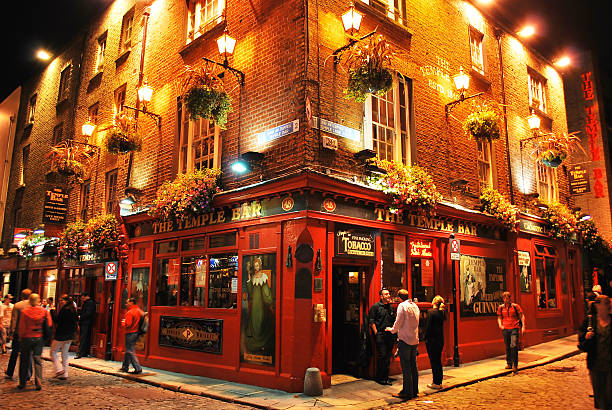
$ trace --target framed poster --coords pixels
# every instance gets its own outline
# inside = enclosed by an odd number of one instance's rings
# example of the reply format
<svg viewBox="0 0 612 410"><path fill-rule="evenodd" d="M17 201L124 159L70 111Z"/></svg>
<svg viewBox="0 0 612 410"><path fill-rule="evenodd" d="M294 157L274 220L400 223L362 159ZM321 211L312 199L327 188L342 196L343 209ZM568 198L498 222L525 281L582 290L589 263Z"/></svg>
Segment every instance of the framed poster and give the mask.
<svg viewBox="0 0 612 410"><path fill-rule="evenodd" d="M158 342L160 346L164 346L217 354L222 354L223 326L223 320L164 316L160 316L160 321Z"/></svg>
<svg viewBox="0 0 612 410"><path fill-rule="evenodd" d="M240 358L242 362L273 366L275 362L275 318L276 312L275 283L276 253L270 254L248 255L243 256L242 267L242 297L241 320L240 349Z"/></svg>
<svg viewBox="0 0 612 410"><path fill-rule="evenodd" d="M474 316L496 316L498 307L503 301L502 295L505 289L505 260L488 258L466 255L461 255L460 264L460 297L461 315L465 317Z"/></svg>

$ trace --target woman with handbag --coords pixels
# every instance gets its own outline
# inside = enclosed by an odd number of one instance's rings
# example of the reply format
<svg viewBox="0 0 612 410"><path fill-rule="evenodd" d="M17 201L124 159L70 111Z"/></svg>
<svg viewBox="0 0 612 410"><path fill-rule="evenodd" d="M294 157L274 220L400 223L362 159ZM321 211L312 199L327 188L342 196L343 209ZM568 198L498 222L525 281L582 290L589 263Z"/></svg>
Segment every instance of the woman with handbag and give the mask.
<svg viewBox="0 0 612 410"><path fill-rule="evenodd" d="M51 357L54 364L56 372L54 377L62 380L66 380L68 376L69 360L69 349L77 330L78 317L72 300L68 295L64 294L61 298L59 310L56 316L56 329L54 338L51 344ZM61 350L62 363L60 364L57 353Z"/></svg>
<svg viewBox="0 0 612 410"><path fill-rule="evenodd" d="M612 313L610 307L610 298L605 295L599 295L593 303L595 308L591 315L586 318L580 329L579 336L579 343L578 347L582 350L587 352L587 367L589 371L594 393L594 404L596 409L612 409Z"/></svg>

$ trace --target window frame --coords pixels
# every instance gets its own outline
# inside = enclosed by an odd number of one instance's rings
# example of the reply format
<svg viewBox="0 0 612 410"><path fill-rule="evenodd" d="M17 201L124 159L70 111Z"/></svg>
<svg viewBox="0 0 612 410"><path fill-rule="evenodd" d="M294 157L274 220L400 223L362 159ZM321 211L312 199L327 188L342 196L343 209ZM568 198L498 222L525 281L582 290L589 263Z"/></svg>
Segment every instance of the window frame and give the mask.
<svg viewBox="0 0 612 410"><path fill-rule="evenodd" d="M478 153L477 160L477 170L479 186L479 190L481 193L487 188L494 188L494 182L495 180L493 174L494 167L493 146L492 142L488 140L477 140L477 149ZM488 167L488 181L485 181L481 176L481 165ZM488 161L485 160L488 155Z"/></svg>
<svg viewBox="0 0 612 410"><path fill-rule="evenodd" d="M88 119L92 124L96 125L98 124L99 114L99 102L97 102L93 104L88 108Z"/></svg>
<svg viewBox="0 0 612 410"><path fill-rule="evenodd" d="M69 64L61 71L60 76L58 94L58 103L68 98L69 93L70 89L70 84L71 70L72 66Z"/></svg>
<svg viewBox="0 0 612 410"><path fill-rule="evenodd" d="M125 105L127 89L127 84L125 83L116 89L115 88L114 95L114 103L113 101L115 115L123 111Z"/></svg>
<svg viewBox="0 0 612 410"><path fill-rule="evenodd" d="M52 142L52 146L56 146L58 144L62 141L63 141L63 132L64 124L65 123L61 122L55 126L53 130L52 139L51 144Z"/></svg>
<svg viewBox="0 0 612 410"><path fill-rule="evenodd" d="M528 83L529 105L530 108L535 109L543 113L547 113L547 82L546 78L541 75L534 70L528 67ZM537 92L537 96L533 95Z"/></svg>
<svg viewBox="0 0 612 410"><path fill-rule="evenodd" d="M360 0L364 3L368 5L383 15L397 24L403 27L407 27L407 2L406 0ZM400 8L396 8L394 4L396 1L400 4Z"/></svg>
<svg viewBox="0 0 612 410"><path fill-rule="evenodd" d="M186 13L186 44L188 44L195 40L218 24L222 21L227 4L227 0L189 0ZM210 18L206 18L205 14L204 16L205 21L203 23L203 16L209 9L213 9L217 8L217 13L212 13Z"/></svg>
<svg viewBox="0 0 612 410"><path fill-rule="evenodd" d="M200 133L200 137L203 129L210 130L210 119L199 118L196 120L191 120L188 111L184 105L179 104L178 115L180 121L178 143L178 173L193 172L196 167L196 161L194 147L194 140L197 127L199 127ZM200 138L201 144L206 139L213 138L212 144L213 154L210 154L210 145L207 154L208 159L202 160L200 155L200 164L204 161L212 160L212 168L221 168L221 153L222 147L221 128L214 122L214 127L213 134L208 133L205 138Z"/></svg>
<svg viewBox="0 0 612 410"><path fill-rule="evenodd" d="M532 276L536 277L536 289L534 293L536 298L536 307L539 312L545 312L558 311L562 308L560 306L561 290L559 284L560 277L558 268L559 264L559 254L557 250L549 244L535 243L534 246L534 258L533 268L535 271L535 276L532 272ZM555 298L554 296L555 304L554 308L549 306L549 301L553 299L549 297L549 291L548 272L546 271L547 259L552 261L554 273L554 283ZM541 306L540 298L542 287L542 282L538 273L538 262L542 262L544 276L545 298L545 307ZM539 248L543 248L544 252L540 251ZM552 254L548 251L552 249Z"/></svg>
<svg viewBox="0 0 612 410"><path fill-rule="evenodd" d="M28 124L32 124L34 122L35 118L36 110L37 98L37 94L33 94L30 98L28 102L28 109L27 122Z"/></svg>
<svg viewBox="0 0 612 410"><path fill-rule="evenodd" d="M20 173L20 186L25 186L26 180L26 169L28 164L30 152L30 144L26 145L22 148L21 166Z"/></svg>
<svg viewBox="0 0 612 410"><path fill-rule="evenodd" d="M104 32L99 38L98 36L96 58L95 73L103 72L104 68L105 56L106 52L107 40L107 32Z"/></svg>
<svg viewBox="0 0 612 410"><path fill-rule="evenodd" d="M89 198L91 191L91 179L87 179L82 183L81 188L79 204L79 216L83 222L87 222L89 218L88 219L89 207Z"/></svg>
<svg viewBox="0 0 612 410"><path fill-rule="evenodd" d="M557 201L558 199L559 192L557 184L557 175L556 168L552 168L544 165L539 161L536 160L535 163L536 170L535 174L536 178L536 191L540 196L540 200L546 202ZM543 173L540 172L544 170L543 175L546 175L546 180L547 181L541 181L540 175ZM546 189L545 195L543 195L543 189ZM547 186L543 188L543 185ZM542 183L546 182L546 184Z"/></svg>
<svg viewBox="0 0 612 410"><path fill-rule="evenodd" d="M118 168L116 168L107 172L105 178L105 210L108 215L115 212L116 207L118 207L117 193L118 191ZM110 183L114 180L114 184Z"/></svg>
<svg viewBox="0 0 612 410"><path fill-rule="evenodd" d="M122 21L120 42L119 45L119 54L121 55L126 52L131 50L132 44L132 39L134 28L134 7L124 14Z"/></svg>
<svg viewBox="0 0 612 410"><path fill-rule="evenodd" d="M469 33L470 57L471 65L472 69L482 75L486 74L485 73L485 64L484 41L484 34L481 29L474 26L475 25L469 24Z"/></svg>

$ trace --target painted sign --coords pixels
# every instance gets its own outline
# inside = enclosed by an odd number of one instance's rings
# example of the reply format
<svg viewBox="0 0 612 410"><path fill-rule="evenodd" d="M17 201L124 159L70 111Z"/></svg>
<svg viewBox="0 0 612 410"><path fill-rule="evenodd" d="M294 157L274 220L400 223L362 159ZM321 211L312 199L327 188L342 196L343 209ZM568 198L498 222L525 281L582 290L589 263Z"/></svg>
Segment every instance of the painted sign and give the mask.
<svg viewBox="0 0 612 410"><path fill-rule="evenodd" d="M160 346L164 346L217 354L222 354L223 326L223 320L179 317L161 316L160 321L158 342Z"/></svg>
<svg viewBox="0 0 612 410"><path fill-rule="evenodd" d="M62 224L66 222L69 196L65 188L59 187L54 187L45 191L45 198L43 208L43 223L49 223Z"/></svg>
<svg viewBox="0 0 612 410"><path fill-rule="evenodd" d="M421 262L421 286L426 287L434 287L434 266L433 259L423 259Z"/></svg>
<svg viewBox="0 0 612 410"><path fill-rule="evenodd" d="M374 232L362 231L363 230L358 231L353 229L342 229L336 231L336 256L345 256L374 258L376 254L376 236Z"/></svg>
<svg viewBox="0 0 612 410"><path fill-rule="evenodd" d="M116 261L112 261L110 262L106 262L105 267L105 280L108 281L117 280L118 274L118 262Z"/></svg>
<svg viewBox="0 0 612 410"><path fill-rule="evenodd" d="M589 181L588 170L579 165L576 165L569 168L568 171L570 195L577 195L590 192L590 185Z"/></svg>
<svg viewBox="0 0 612 410"><path fill-rule="evenodd" d="M519 227L520 231L534 234L545 235L547 234L546 226L542 223L537 222L526 219L520 218L519 221Z"/></svg>
<svg viewBox="0 0 612 410"><path fill-rule="evenodd" d="M518 251L518 265L521 266L530 266L530 253L527 251Z"/></svg>
<svg viewBox="0 0 612 410"><path fill-rule="evenodd" d="M460 303L462 316L496 316L498 307L503 301L502 295L505 289L505 260L501 259L494 259L465 255L461 255L460 262L460 286L461 296Z"/></svg>
<svg viewBox="0 0 612 410"><path fill-rule="evenodd" d="M257 139L259 144L264 144L285 136L299 131L299 119L297 119L292 121L262 132L257 135Z"/></svg>
<svg viewBox="0 0 612 410"><path fill-rule="evenodd" d="M337 151L338 149L338 140L335 138L327 135L323 135L321 136L322 140L322 147L330 150Z"/></svg>
<svg viewBox="0 0 612 410"><path fill-rule="evenodd" d="M317 117L313 117L314 123L314 128L319 129L324 132L332 134L357 142L359 142L361 138L361 134L360 130L351 128L322 118Z"/></svg>
<svg viewBox="0 0 612 410"><path fill-rule="evenodd" d="M429 87L448 98L455 100L459 98L459 94L455 90L450 74L450 62L447 60L439 56L435 56L436 61L433 64L420 66L419 68Z"/></svg>
<svg viewBox="0 0 612 410"><path fill-rule="evenodd" d="M433 256L432 251L432 242L423 240L416 240L410 242L410 255L413 257L425 257L430 258Z"/></svg>

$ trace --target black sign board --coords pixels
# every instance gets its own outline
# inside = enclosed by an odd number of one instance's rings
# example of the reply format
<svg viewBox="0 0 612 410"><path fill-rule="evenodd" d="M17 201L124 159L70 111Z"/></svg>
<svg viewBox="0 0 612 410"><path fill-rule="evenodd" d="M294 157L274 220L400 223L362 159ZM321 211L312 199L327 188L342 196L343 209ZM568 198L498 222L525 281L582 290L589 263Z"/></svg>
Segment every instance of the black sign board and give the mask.
<svg viewBox="0 0 612 410"><path fill-rule="evenodd" d="M46 190L43 212L43 223L48 223L63 224L66 222L66 218L68 206L68 195L65 188L57 187L53 187L53 188Z"/></svg>
<svg viewBox="0 0 612 410"><path fill-rule="evenodd" d="M222 354L223 320L215 319L204 319L179 317L161 316L159 330L159 345L198 351L207 353Z"/></svg>
<svg viewBox="0 0 612 410"><path fill-rule="evenodd" d="M589 174L588 170L579 165L576 165L569 168L568 172L570 192L570 195L577 195L590 192Z"/></svg>
<svg viewBox="0 0 612 410"><path fill-rule="evenodd" d="M526 219L520 218L519 221L519 227L521 232L525 232L534 234L547 235L547 229L545 224Z"/></svg>
<svg viewBox="0 0 612 410"><path fill-rule="evenodd" d="M336 240L336 256L362 257L371 258L376 258L376 234L372 231L358 230L350 228L345 229L337 229L335 234Z"/></svg>

